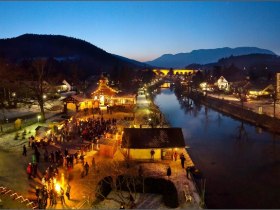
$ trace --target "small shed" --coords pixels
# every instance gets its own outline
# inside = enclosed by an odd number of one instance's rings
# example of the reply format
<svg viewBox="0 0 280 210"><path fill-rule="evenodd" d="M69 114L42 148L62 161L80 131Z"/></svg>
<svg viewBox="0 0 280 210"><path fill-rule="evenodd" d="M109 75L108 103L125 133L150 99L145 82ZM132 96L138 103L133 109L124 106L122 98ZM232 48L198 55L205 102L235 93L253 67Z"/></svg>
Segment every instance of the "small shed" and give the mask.
<svg viewBox="0 0 280 210"><path fill-rule="evenodd" d="M43 126L37 126L35 129L35 138L40 140L41 139L50 134L51 132L51 128Z"/></svg>
<svg viewBox="0 0 280 210"><path fill-rule="evenodd" d="M115 139L107 138L103 138L98 141L99 150L99 154L103 156L113 158L114 155L117 149L117 141Z"/></svg>
<svg viewBox="0 0 280 210"><path fill-rule="evenodd" d="M153 159L172 159L173 151L179 149L185 149L185 143L183 135L181 128L124 128L124 133L122 139L122 143L121 147L127 150L127 154L130 159L151 159L151 151L154 150L154 155Z"/></svg>

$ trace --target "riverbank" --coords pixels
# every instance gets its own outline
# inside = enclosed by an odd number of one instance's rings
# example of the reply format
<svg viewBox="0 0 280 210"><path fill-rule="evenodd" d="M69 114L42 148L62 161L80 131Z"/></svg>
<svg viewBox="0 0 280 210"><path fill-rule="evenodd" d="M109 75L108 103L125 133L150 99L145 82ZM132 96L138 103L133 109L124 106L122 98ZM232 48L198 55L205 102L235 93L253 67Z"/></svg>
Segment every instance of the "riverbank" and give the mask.
<svg viewBox="0 0 280 210"><path fill-rule="evenodd" d="M202 196L203 191L200 187L199 181L195 180L195 179L190 172L190 179L187 179L185 169L183 172L178 160L177 162L170 160L172 161L162 161L158 164L169 164L175 172L174 183L177 189L180 202L180 208L190 208L190 204L193 208L194 206L202 208L206 206L204 202L203 195ZM171 127L171 126L164 114L161 111L159 106L154 103L153 97L147 99L146 96L138 96L137 105L137 109L135 115L135 122L139 123L139 128L141 123L143 125L147 124L147 119L152 118L151 122L158 122L153 125L148 125L148 127ZM186 158L185 167L194 167L194 164L188 152L184 148L180 153L182 152ZM191 199L194 201L188 201L188 195L191 195Z"/></svg>
<svg viewBox="0 0 280 210"><path fill-rule="evenodd" d="M238 105L236 104L232 104L225 100L221 99L214 98L207 96L208 97L195 93L190 93L188 96L195 101L199 102L211 108L228 115L251 124L268 130L269 131L276 133L280 133L279 126L280 128L280 119L268 116L269 115L261 114L257 113L249 109L245 106Z"/></svg>

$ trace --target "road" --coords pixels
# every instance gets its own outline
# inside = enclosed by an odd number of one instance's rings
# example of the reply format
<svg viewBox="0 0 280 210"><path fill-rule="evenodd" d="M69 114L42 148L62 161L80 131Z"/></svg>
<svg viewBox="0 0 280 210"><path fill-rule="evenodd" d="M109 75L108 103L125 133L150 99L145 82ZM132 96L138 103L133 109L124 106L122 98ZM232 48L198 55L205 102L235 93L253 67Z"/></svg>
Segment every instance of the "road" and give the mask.
<svg viewBox="0 0 280 210"><path fill-rule="evenodd" d="M274 113L273 102L271 99L267 99L263 100L250 100L246 102L243 103L245 109L248 109L260 114L264 114L273 117ZM237 106L241 106L241 103L239 99L238 99L234 96L225 95L207 94L208 97L211 97L220 99L225 101L231 104L235 104ZM276 103L276 108L275 117L280 119L280 104Z"/></svg>

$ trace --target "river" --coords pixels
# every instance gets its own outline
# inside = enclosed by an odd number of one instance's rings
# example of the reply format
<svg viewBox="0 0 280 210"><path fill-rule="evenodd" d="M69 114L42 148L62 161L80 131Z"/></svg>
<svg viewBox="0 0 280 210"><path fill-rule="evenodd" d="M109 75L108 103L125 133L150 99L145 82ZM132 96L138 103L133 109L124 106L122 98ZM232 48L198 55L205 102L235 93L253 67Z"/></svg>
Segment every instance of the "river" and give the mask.
<svg viewBox="0 0 280 210"><path fill-rule="evenodd" d="M161 111L172 127L182 127L186 145L189 146L188 152L197 168L201 170L206 180L206 190L205 201L208 208L280 208L280 137L245 123L241 129L242 122L232 118L202 105L193 105L192 109L186 109L180 103L173 92L169 89L162 89L161 93L156 96L154 102L159 106Z"/></svg>

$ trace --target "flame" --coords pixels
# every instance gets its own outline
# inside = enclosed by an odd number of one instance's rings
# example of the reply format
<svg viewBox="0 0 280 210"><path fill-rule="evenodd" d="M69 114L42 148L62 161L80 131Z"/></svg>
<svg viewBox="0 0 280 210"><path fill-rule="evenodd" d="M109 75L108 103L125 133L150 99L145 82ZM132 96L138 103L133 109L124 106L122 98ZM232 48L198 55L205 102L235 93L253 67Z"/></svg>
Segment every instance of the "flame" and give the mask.
<svg viewBox="0 0 280 210"><path fill-rule="evenodd" d="M59 193L61 189L60 185L57 183L55 185L55 190Z"/></svg>

